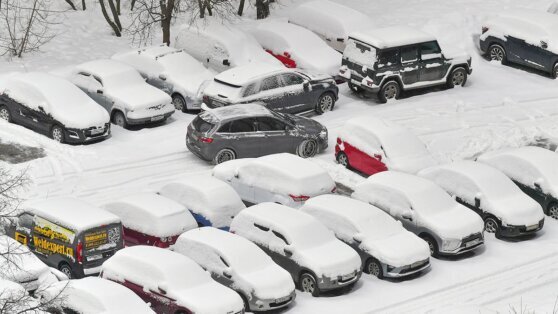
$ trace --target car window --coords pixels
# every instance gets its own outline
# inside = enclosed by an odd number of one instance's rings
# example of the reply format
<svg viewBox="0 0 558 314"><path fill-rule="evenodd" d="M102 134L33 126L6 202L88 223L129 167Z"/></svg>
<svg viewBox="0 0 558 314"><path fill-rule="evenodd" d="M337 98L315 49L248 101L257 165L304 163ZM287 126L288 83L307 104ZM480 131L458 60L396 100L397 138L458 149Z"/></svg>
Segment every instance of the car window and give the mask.
<svg viewBox="0 0 558 314"><path fill-rule="evenodd" d="M287 74L282 74L281 77L285 85L285 86L289 86L302 84L304 83L304 79L298 75L297 74L289 73L285 73Z"/></svg>
<svg viewBox="0 0 558 314"><path fill-rule="evenodd" d="M412 62L417 60L418 58L418 48L415 46L410 46L412 47L407 47L401 48L401 62L403 63L408 62Z"/></svg>
<svg viewBox="0 0 558 314"><path fill-rule="evenodd" d="M442 53L441 52L440 47L436 41L431 41L433 42L422 43L420 46L421 56L436 54Z"/></svg>
<svg viewBox="0 0 558 314"><path fill-rule="evenodd" d="M399 53L398 49L391 49L387 50L382 50L379 54L378 58L379 58L378 66L387 66L395 64L397 64L399 60Z"/></svg>
<svg viewBox="0 0 558 314"><path fill-rule="evenodd" d="M192 124L195 130L199 132L204 133L210 131L213 127L214 125L204 120L200 117L198 115L192 122Z"/></svg>
<svg viewBox="0 0 558 314"><path fill-rule="evenodd" d="M290 245L289 244L287 240L282 234L278 232L273 230L272 233L277 237L283 241L286 245Z"/></svg>
<svg viewBox="0 0 558 314"><path fill-rule="evenodd" d="M286 127L286 124L279 120L271 117L258 117L256 119L258 126L258 131L284 131Z"/></svg>
<svg viewBox="0 0 558 314"><path fill-rule="evenodd" d="M219 256L219 257L221 261L226 267L230 267L228 263L227 263L223 257Z"/></svg>
<svg viewBox="0 0 558 314"><path fill-rule="evenodd" d="M275 75L276 76L269 77L265 79L262 81L260 90L263 91L265 91L275 89L281 87L282 84L281 83L279 79L279 76Z"/></svg>
<svg viewBox="0 0 558 314"><path fill-rule="evenodd" d="M243 93L243 97L245 97L253 95L257 92L257 88L256 83L251 83L253 84L248 85L245 89Z"/></svg>
<svg viewBox="0 0 558 314"><path fill-rule="evenodd" d="M229 132L234 133L255 132L255 120L252 118L245 118L247 119L242 119L236 120L231 122Z"/></svg>

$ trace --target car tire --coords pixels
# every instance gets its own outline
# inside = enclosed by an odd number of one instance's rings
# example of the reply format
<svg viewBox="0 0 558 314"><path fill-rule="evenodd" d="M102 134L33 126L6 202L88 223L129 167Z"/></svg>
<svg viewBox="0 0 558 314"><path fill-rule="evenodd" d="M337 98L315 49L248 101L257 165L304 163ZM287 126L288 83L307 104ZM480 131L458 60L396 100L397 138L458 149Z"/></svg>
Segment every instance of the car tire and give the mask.
<svg viewBox="0 0 558 314"><path fill-rule="evenodd" d="M500 231L500 224L497 219L491 216L488 216L484 221L484 231L495 234L497 236L499 235Z"/></svg>
<svg viewBox="0 0 558 314"><path fill-rule="evenodd" d="M554 79L558 79L558 61L554 66L552 74L551 74Z"/></svg>
<svg viewBox="0 0 558 314"><path fill-rule="evenodd" d="M0 119L4 120L8 122L12 122L12 118L11 113L6 105L1 105L0 108Z"/></svg>
<svg viewBox="0 0 558 314"><path fill-rule="evenodd" d="M64 133L64 128L58 125L54 125L51 129L50 133L50 137L54 140L59 143L63 143L65 142Z"/></svg>
<svg viewBox="0 0 558 314"><path fill-rule="evenodd" d="M236 154L233 150L227 148L220 150L214 157L213 162L215 165L228 161L236 159Z"/></svg>
<svg viewBox="0 0 558 314"><path fill-rule="evenodd" d="M369 258L366 263L365 268L366 273L367 273L376 277L380 279L384 279L383 269L380 262L374 258Z"/></svg>
<svg viewBox="0 0 558 314"><path fill-rule="evenodd" d="M187 112L187 104L184 98L179 94L173 94L172 97L172 102L174 106L177 111L186 112Z"/></svg>
<svg viewBox="0 0 558 314"><path fill-rule="evenodd" d="M315 140L311 139L308 139L301 142L297 148L297 154L299 157L306 158L314 157L317 154L318 150L318 144Z"/></svg>
<svg viewBox="0 0 558 314"><path fill-rule="evenodd" d="M488 58L492 61L497 61L502 63L500 64L506 64L507 62L507 55L504 47L498 44L492 44L488 49Z"/></svg>
<svg viewBox="0 0 558 314"><path fill-rule="evenodd" d="M400 94L401 92L401 88L400 84L396 81L388 81L383 85L378 93L378 98L381 103L386 103L391 99L399 99Z"/></svg>
<svg viewBox="0 0 558 314"><path fill-rule="evenodd" d="M240 296L243 301L244 305L245 312L249 312L251 311L248 300L246 296L240 292L237 291L237 292Z"/></svg>
<svg viewBox="0 0 558 314"><path fill-rule="evenodd" d="M547 215L554 219L557 219L558 221L558 203L551 203L548 207L547 211Z"/></svg>
<svg viewBox="0 0 558 314"><path fill-rule="evenodd" d="M458 67L458 68L453 69L449 76L448 77L447 84L446 84L448 88L453 88L456 86L464 86L467 81L468 75L466 69L462 67Z"/></svg>
<svg viewBox="0 0 558 314"><path fill-rule="evenodd" d="M113 123L123 128L127 128L128 126L128 124L124 115L121 111L117 111L113 114L112 121Z"/></svg>
<svg viewBox="0 0 558 314"><path fill-rule="evenodd" d="M58 266L59 271L66 275L69 279L72 279L76 277L73 274L73 273L72 269L70 265L64 262L62 262L61 264L60 262L59 268Z"/></svg>
<svg viewBox="0 0 558 314"><path fill-rule="evenodd" d="M428 235L421 235L420 237L428 244L430 251L432 257L436 257L439 256L439 252L438 245L436 241L432 236Z"/></svg>
<svg viewBox="0 0 558 314"><path fill-rule="evenodd" d="M305 272L300 277L299 283L300 289L303 292L310 293L312 296L317 297L320 295L319 286L318 288L317 281L312 274L310 274Z"/></svg>
<svg viewBox="0 0 558 314"><path fill-rule="evenodd" d="M335 96L333 93L329 92L324 92L318 99L315 110L317 114L322 114L329 111L332 111L335 103Z"/></svg>
<svg viewBox="0 0 558 314"><path fill-rule="evenodd" d="M348 156L343 152L339 152L336 157L337 162L341 165L348 169L350 168L350 165Z"/></svg>

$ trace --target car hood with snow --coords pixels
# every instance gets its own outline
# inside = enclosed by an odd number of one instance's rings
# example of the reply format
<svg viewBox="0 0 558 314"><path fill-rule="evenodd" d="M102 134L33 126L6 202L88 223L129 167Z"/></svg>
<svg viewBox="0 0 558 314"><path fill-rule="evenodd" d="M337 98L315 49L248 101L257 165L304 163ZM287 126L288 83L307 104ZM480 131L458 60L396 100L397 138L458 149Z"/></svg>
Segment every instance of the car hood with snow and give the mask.
<svg viewBox="0 0 558 314"><path fill-rule="evenodd" d="M475 213L464 206L456 203L452 206L436 213L426 215L422 215L419 221L430 229L436 231L438 235L446 239L461 239L476 233L482 233L484 229L484 224L481 218Z"/></svg>
<svg viewBox="0 0 558 314"><path fill-rule="evenodd" d="M339 276L343 276L352 274L357 275L361 268L361 260L357 253L349 246L335 239L330 239L330 241L326 241L314 247L310 247L303 249L295 249L292 258L303 267L311 268L319 277L336 278Z"/></svg>
<svg viewBox="0 0 558 314"><path fill-rule="evenodd" d="M107 88L106 94L113 97L118 103L129 110L160 110L170 106L171 100L170 96L156 88L144 83L138 83L133 85L123 86L118 86L114 88Z"/></svg>

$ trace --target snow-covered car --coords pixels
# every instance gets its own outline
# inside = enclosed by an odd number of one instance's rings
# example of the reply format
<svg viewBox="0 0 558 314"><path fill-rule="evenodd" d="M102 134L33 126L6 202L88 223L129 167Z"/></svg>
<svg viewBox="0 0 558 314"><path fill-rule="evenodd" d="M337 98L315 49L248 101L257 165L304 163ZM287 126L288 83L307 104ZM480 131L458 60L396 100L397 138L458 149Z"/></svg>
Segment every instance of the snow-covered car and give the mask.
<svg viewBox="0 0 558 314"><path fill-rule="evenodd" d="M232 220L240 211L246 208L240 197L232 187L224 182L211 176L193 176L168 183L159 190L159 194L165 197L173 200L185 206L191 213L197 222L198 226L208 226L228 231Z"/></svg>
<svg viewBox="0 0 558 314"><path fill-rule="evenodd" d="M487 164L501 171L516 183L520 189L536 201L541 205L545 214L558 220L558 155L555 153L540 147L522 147L514 149L508 149L486 153L478 157L477 161Z"/></svg>
<svg viewBox="0 0 558 314"><path fill-rule="evenodd" d="M50 268L31 252L28 247L20 243L6 235L0 235L0 278L4 280L9 280L20 284L28 291L32 292L38 289L42 289L59 281L68 279L65 275L54 269Z"/></svg>
<svg viewBox="0 0 558 314"><path fill-rule="evenodd" d="M219 164L223 162L239 158L256 157L278 153L292 153L304 158L312 157L328 148L328 133L326 127L313 119L287 114L278 113L259 104L239 104L233 106L223 107L205 111L199 114L188 126L186 137L186 146L194 154L204 160Z"/></svg>
<svg viewBox="0 0 558 314"><path fill-rule="evenodd" d="M77 313L95 313L114 314L123 313L146 314L156 314L148 305L132 291L121 285L112 281L96 277L86 277L88 278L76 279L65 282L59 282L49 287L41 292L41 301L47 304L52 302L54 306L50 310L54 313L66 313L70 314Z"/></svg>
<svg viewBox="0 0 558 314"><path fill-rule="evenodd" d="M334 234L315 218L303 212L283 205L272 203L263 203L247 208L234 218L230 231L253 242L263 250L280 266L289 272L293 280L301 291L317 296L322 292L343 289L350 289L359 279L361 275L361 261L359 255L349 246L337 239Z"/></svg>
<svg viewBox="0 0 558 314"><path fill-rule="evenodd" d="M375 94L380 102L384 103L390 100L399 98L402 92L409 90L438 86L445 86L449 88L465 85L468 77L472 72L471 57L464 51L460 51L455 48L442 50L437 40L434 36L411 27L403 26L395 26L386 28L371 30L363 30L351 34L343 54L342 64L339 70L339 77L348 82L350 88L354 91Z"/></svg>
<svg viewBox="0 0 558 314"><path fill-rule="evenodd" d="M265 106L278 112L295 114L310 111L320 114L333 110L335 103L338 99L338 88L334 80L330 75L305 72L301 70L267 65L255 65L251 64L234 68L218 74L205 88L203 92L203 102L210 108L220 107L243 103L252 103L257 102L265 104Z"/></svg>
<svg viewBox="0 0 558 314"><path fill-rule="evenodd" d="M531 68L549 73L554 78L558 78L558 17L554 14L543 12L524 10L519 11L504 11L484 22L479 40L480 40L480 51L491 60L498 61L503 64L510 63L519 64Z"/></svg>
<svg viewBox="0 0 558 314"><path fill-rule="evenodd" d="M279 60L288 68L298 68L315 72L326 73L333 76L337 75L338 69L341 62L341 54L329 46L314 33L303 27L290 23L274 20L263 20L255 24L249 24L247 29L267 52L273 55Z"/></svg>
<svg viewBox="0 0 558 314"><path fill-rule="evenodd" d="M553 14L558 14L558 1L556 1L552 3L549 8L547 12Z"/></svg>
<svg viewBox="0 0 558 314"><path fill-rule="evenodd" d="M285 153L254 158L249 158L229 161L215 166L213 170L213 176L231 185L239 195L243 201L254 204L265 202L272 202L294 207L301 207L305 201L312 197L335 192L337 186L326 170L312 162L294 155Z"/></svg>
<svg viewBox="0 0 558 314"><path fill-rule="evenodd" d="M382 119L371 117L358 117L346 122L338 133L337 142L335 148L335 156L338 163L348 168L356 170L364 174L369 175L388 170L394 170L413 174L425 168L436 165L437 161L433 157L426 146L418 137L402 126Z"/></svg>
<svg viewBox="0 0 558 314"><path fill-rule="evenodd" d="M303 3L292 10L288 19L289 23L296 24L314 32L324 40L330 46L337 51L342 52L347 42L349 34L355 31L375 28L373 21L370 17L360 12L346 6L326 0L316 0Z"/></svg>
<svg viewBox="0 0 558 314"><path fill-rule="evenodd" d="M107 113L79 89L66 80L46 73L36 72L28 72L9 75L0 79L0 119L22 125L35 131L49 136L57 142L74 144L90 142L107 138L110 134L110 119Z"/></svg>
<svg viewBox="0 0 558 314"><path fill-rule="evenodd" d="M140 125L164 121L174 113L174 108L171 97L164 92L146 83L144 78L131 66L114 60L96 60L77 65L69 79L106 110L109 114L113 123L122 127L130 125Z"/></svg>
<svg viewBox="0 0 558 314"><path fill-rule="evenodd" d="M121 284L134 292L147 303L150 303L152 309L157 313L235 314L240 314L244 312L243 300L236 292L214 281L209 274L191 259L181 254L157 247L138 245L121 250L103 264L101 277Z"/></svg>
<svg viewBox="0 0 558 314"><path fill-rule="evenodd" d="M278 266L268 255L252 242L238 235L210 227L204 227L183 233L172 248L173 251L184 255L198 263L201 267L210 272L214 280L236 291L244 301L246 311L267 311L285 307L292 303L296 297L295 288L289 272Z"/></svg>
<svg viewBox="0 0 558 314"><path fill-rule="evenodd" d="M207 69L197 60L182 50L178 50L174 48L164 45L160 46L156 46L113 55L112 59L125 63L135 68L146 80L146 82L164 91L172 97L172 101L176 110L184 112L188 110L195 110L201 108L201 97L200 90L205 82L213 79L215 73Z"/></svg>
<svg viewBox="0 0 558 314"><path fill-rule="evenodd" d="M233 25L225 25L219 21L211 21L198 28L196 25L184 24L178 31L174 44L178 49L182 49L208 67L218 72L221 72L239 66L250 64L255 64L281 66L281 62L265 52L255 39L250 35L242 31Z"/></svg>
<svg viewBox="0 0 558 314"><path fill-rule="evenodd" d="M49 266L58 269L69 278L80 278L85 276L98 274L102 263L123 247L122 230L122 225L119 218L113 214L79 199L67 197L53 198L40 200L28 201L20 206L22 211L7 228L6 234L28 247L40 259Z"/></svg>
<svg viewBox="0 0 558 314"><path fill-rule="evenodd" d="M129 195L108 203L103 206L104 209L114 214L120 218L124 229L124 242L126 246L141 245L149 245L163 248L167 248L174 243L180 234L187 231L198 227L197 223L191 213L187 210L185 206L168 198L152 193L141 193L137 194Z"/></svg>
<svg viewBox="0 0 558 314"><path fill-rule="evenodd" d="M385 211L396 219L402 222L404 227L417 235L428 243L432 256L445 255L459 255L474 250L484 244L484 224L481 218L476 214L455 201L447 192L431 181L414 175L393 171L386 171L371 176L363 182L358 184L353 192L352 197L375 206Z"/></svg>
<svg viewBox="0 0 558 314"><path fill-rule="evenodd" d="M414 234L408 231L397 221L379 208L349 197L338 195L323 195L309 199L300 210L311 215L335 233L336 237L353 248L360 256L364 272L380 278L402 278L418 273L430 267L430 252L427 244Z"/></svg>
<svg viewBox="0 0 558 314"><path fill-rule="evenodd" d="M0 278L0 308L3 313L20 313L25 314L29 313L36 314L46 314L48 313L40 309L40 303L38 299L31 297L28 291L21 285L12 281Z"/></svg>

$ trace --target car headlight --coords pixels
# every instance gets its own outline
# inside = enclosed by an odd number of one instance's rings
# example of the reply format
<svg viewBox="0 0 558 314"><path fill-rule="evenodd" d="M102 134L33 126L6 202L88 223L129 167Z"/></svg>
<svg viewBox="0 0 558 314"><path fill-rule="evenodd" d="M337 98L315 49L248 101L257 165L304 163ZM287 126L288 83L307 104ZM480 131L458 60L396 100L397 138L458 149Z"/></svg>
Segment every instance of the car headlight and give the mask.
<svg viewBox="0 0 558 314"><path fill-rule="evenodd" d="M457 249L461 244L461 240L459 239L446 239L448 240L443 240L442 245L442 250L447 251L451 251Z"/></svg>
<svg viewBox="0 0 558 314"><path fill-rule="evenodd" d="M327 138L328 134L327 130L325 129L324 129L319 133L319 137L323 139Z"/></svg>

